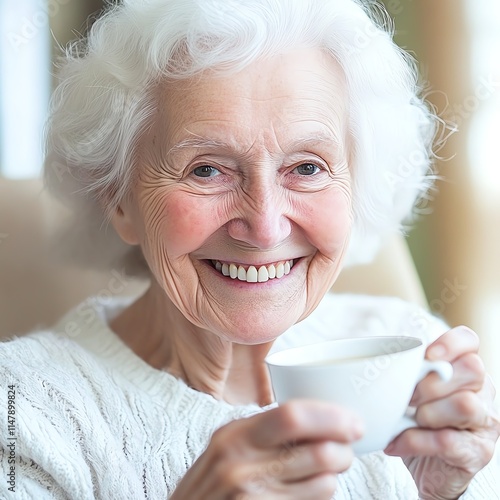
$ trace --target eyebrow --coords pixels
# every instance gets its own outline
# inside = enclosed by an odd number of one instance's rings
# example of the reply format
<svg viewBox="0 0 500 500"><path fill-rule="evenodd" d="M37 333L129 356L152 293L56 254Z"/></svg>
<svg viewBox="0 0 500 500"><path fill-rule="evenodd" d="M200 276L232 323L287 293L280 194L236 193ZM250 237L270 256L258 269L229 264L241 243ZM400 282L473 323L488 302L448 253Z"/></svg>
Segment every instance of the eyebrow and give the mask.
<svg viewBox="0 0 500 500"><path fill-rule="evenodd" d="M170 148L166 155L170 155L189 148L212 149L233 149L233 146L229 143L212 138L195 135L183 139ZM318 143L330 143L341 150L344 150L345 144L335 135L323 132L319 132L316 134L297 139L288 145L294 148L298 148Z"/></svg>
<svg viewBox="0 0 500 500"><path fill-rule="evenodd" d="M167 153L169 155L175 153L184 149L193 148L227 148L231 147L227 143L213 139L200 136L192 136L184 139L172 146Z"/></svg>

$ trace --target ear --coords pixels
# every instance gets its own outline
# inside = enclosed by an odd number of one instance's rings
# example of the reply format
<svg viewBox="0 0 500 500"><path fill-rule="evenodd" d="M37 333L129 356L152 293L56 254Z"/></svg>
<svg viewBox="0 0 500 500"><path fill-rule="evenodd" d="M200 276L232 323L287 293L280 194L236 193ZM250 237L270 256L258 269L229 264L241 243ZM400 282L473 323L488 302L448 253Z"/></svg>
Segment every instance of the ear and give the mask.
<svg viewBox="0 0 500 500"><path fill-rule="evenodd" d="M132 207L125 203L119 205L115 210L112 216L111 221L114 228L122 240L130 245L138 245L140 241L137 230L136 222L135 222L132 211Z"/></svg>

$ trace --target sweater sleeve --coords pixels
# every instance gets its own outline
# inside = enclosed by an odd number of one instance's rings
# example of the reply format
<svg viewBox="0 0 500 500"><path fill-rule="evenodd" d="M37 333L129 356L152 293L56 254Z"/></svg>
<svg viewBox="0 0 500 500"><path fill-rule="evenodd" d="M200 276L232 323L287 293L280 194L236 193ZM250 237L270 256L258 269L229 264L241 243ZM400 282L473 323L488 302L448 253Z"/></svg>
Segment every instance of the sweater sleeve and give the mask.
<svg viewBox="0 0 500 500"><path fill-rule="evenodd" d="M0 344L0 464L1 469L0 498L10 499L9 493L14 493L13 499L64 499L93 500L97 498L115 499L118 490L130 498L139 498L142 491L142 479L125 458L117 452L122 444L116 442L109 415L119 410L113 404L112 386L107 393L108 397L100 397L99 389L105 382L92 362L63 340L56 340L51 332L22 338ZM102 408L110 405L109 411Z"/></svg>
<svg viewBox="0 0 500 500"><path fill-rule="evenodd" d="M67 440L68 435L64 431L64 418L56 418L56 410L61 401L56 393L46 381L29 368L31 363L22 364L20 353L27 359L41 361L30 342L22 340L0 344L0 464L1 470L0 497L32 500L80 498L83 500L93 498L92 482L86 472L87 468L75 442ZM72 418L69 407L66 416Z"/></svg>
<svg viewBox="0 0 500 500"><path fill-rule="evenodd" d="M14 498L24 500L31 500L35 499L46 500L58 500L68 499L69 497L57 483L53 477L45 471L40 468L33 460L18 456L16 448L11 443L7 442L7 446L2 442L0 449L0 469L2 472L2 483L0 486L0 497L5 499Z"/></svg>
<svg viewBox="0 0 500 500"><path fill-rule="evenodd" d="M3 371L1 387L3 402L0 417L2 423L7 423L0 435L0 467L2 480L0 484L0 497L5 499L12 498L27 500L38 499L65 499L69 497L57 480L57 470L52 474L38 463L41 448L45 448L43 442L39 441L34 442L31 451L27 446L29 439L29 427L25 418L31 419L26 413L26 402L22 394L18 389L20 383L10 378L6 385Z"/></svg>

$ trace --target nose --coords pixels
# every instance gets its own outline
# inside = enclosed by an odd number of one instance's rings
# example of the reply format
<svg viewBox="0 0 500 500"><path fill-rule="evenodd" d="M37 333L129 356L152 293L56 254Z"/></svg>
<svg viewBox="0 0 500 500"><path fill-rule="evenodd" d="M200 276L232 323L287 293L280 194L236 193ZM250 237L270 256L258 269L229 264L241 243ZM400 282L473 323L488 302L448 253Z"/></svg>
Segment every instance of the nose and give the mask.
<svg viewBox="0 0 500 500"><path fill-rule="evenodd" d="M291 222L286 215L284 204L275 194L266 190L259 193L255 192L250 195L247 200L244 200L238 208L238 216L234 218L227 223L227 229L230 236L234 239L261 250L266 250L276 248L281 243L290 235L292 227Z"/></svg>

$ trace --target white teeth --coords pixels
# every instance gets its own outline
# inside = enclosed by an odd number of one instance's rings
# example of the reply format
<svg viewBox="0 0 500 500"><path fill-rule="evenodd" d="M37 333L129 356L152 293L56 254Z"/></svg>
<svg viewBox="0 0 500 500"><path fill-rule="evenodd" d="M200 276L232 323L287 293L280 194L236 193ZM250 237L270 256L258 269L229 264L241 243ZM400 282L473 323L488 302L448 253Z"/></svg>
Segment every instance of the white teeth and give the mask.
<svg viewBox="0 0 500 500"><path fill-rule="evenodd" d="M229 274L232 279L236 279L238 275L238 270L236 266L237 265L231 264L229 266Z"/></svg>
<svg viewBox="0 0 500 500"><path fill-rule="evenodd" d="M260 269L261 269L265 267L261 267L257 273L257 269L253 266L250 266L247 271L246 274L246 281L254 283L258 281L262 281L260 279Z"/></svg>
<svg viewBox="0 0 500 500"><path fill-rule="evenodd" d="M274 279L276 276L276 268L273 263L268 267L268 271L269 279Z"/></svg>
<svg viewBox="0 0 500 500"><path fill-rule="evenodd" d="M228 276L232 278L251 283L262 283L266 282L270 279L278 279L289 274L294 264L294 260L289 260L266 266L262 265L258 269L254 266L249 266L247 270L241 265L223 263L219 261L213 260L212 263L217 271L221 272L224 276Z"/></svg>
<svg viewBox="0 0 500 500"><path fill-rule="evenodd" d="M260 282L264 282L268 281L269 277L269 273L267 268L265 266L261 266L258 271L257 281ZM250 269L249 267L249 270L253 268L254 269L255 269L252 265Z"/></svg>
<svg viewBox="0 0 500 500"><path fill-rule="evenodd" d="M284 276L284 267L283 263L279 263L276 268L276 278L280 278Z"/></svg>
<svg viewBox="0 0 500 500"><path fill-rule="evenodd" d="M291 269L289 261L286 261L284 264L284 274L286 275L290 273L290 269Z"/></svg>
<svg viewBox="0 0 500 500"><path fill-rule="evenodd" d="M241 281L247 281L247 274L245 269L241 266L239 266L238 269L237 278Z"/></svg>

